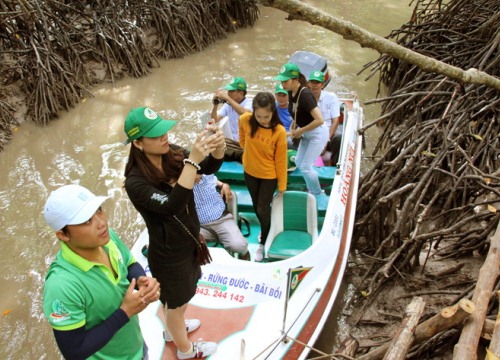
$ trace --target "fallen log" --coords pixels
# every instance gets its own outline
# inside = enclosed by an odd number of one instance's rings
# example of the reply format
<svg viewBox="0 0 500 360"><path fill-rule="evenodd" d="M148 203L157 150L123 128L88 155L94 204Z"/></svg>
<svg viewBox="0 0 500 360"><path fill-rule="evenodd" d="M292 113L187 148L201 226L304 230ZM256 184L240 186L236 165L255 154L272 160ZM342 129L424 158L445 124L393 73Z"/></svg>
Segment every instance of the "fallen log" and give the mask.
<svg viewBox="0 0 500 360"><path fill-rule="evenodd" d="M475 307L473 302L467 299L461 299L458 303L452 306L445 308L440 312L427 320L418 325L415 331L413 344L416 345L432 337L441 332L455 327L461 323L474 312ZM390 343L387 343L372 351L359 357L358 360L381 360L389 348Z"/></svg>
<svg viewBox="0 0 500 360"><path fill-rule="evenodd" d="M492 292L499 274L499 269L500 259L499 255L500 247L500 222L494 234L491 238L489 251L485 261L480 270L476 288L472 300L476 306L476 310L465 324L458 342L454 347L453 356L454 360L473 360L477 359L477 348L483 327L485 319L491 292Z"/></svg>
<svg viewBox="0 0 500 360"><path fill-rule="evenodd" d="M425 301L420 297L415 297L407 307L406 310L406 315L397 332L393 340L389 345L390 349L384 356L384 360L404 360L411 346L414 341L414 333L418 324L419 320L423 313L425 306Z"/></svg>

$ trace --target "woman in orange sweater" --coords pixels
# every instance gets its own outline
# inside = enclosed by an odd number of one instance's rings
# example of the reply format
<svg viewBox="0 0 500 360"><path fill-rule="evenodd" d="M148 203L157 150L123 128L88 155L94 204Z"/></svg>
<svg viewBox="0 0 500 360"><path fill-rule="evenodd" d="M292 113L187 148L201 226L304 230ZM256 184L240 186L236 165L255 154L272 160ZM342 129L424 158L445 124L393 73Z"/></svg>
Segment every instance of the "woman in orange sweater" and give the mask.
<svg viewBox="0 0 500 360"><path fill-rule="evenodd" d="M271 215L271 203L277 185L278 189L278 196L282 196L287 186L287 138L286 131L278 115L273 94L266 92L260 92L253 98L253 113L245 113L239 117L239 137L240 145L244 151L242 159L244 170L245 181L252 199L254 210L258 218L261 227L260 244L255 256L255 261L259 262L263 260L263 249L270 229Z"/></svg>

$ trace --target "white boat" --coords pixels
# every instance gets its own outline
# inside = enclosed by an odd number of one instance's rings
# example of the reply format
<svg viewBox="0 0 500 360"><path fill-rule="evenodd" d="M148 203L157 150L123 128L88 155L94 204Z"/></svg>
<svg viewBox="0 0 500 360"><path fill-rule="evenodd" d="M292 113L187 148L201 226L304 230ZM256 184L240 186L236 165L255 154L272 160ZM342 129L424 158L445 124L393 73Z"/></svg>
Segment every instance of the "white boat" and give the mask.
<svg viewBox="0 0 500 360"><path fill-rule="evenodd" d="M199 318L202 323L201 327L188 336L193 342L200 338L218 343L218 351L208 358L212 360L243 359L305 359L321 332L338 294L348 257L355 215L362 147L358 130L363 121L363 110L355 98L340 99L346 104L342 150L337 167L316 168L329 195L316 203L313 197L306 201L315 218L307 220L313 224L316 219L317 237L312 229L310 245L293 253L291 257L282 259L277 258L261 263L239 260L220 247L210 248L213 263L202 267L203 274L198 284L197 293L188 305L187 318ZM149 359L175 359L175 345L163 340L163 316L159 302L155 302L139 315L142 331L149 350ZM251 253L255 254L259 229L244 185L236 183L242 179L241 163L225 164L218 173L219 180L231 183L238 200L238 213L250 222L249 246ZM133 246L132 253L150 275L146 257L140 252L149 241L146 229ZM290 187L300 188L302 175L298 169L289 173ZM290 211L290 206L273 203L273 217L272 228L278 228L276 210ZM300 237L296 233L283 239L291 244ZM269 238L266 244L266 256L273 250ZM302 211L307 211L304 205Z"/></svg>

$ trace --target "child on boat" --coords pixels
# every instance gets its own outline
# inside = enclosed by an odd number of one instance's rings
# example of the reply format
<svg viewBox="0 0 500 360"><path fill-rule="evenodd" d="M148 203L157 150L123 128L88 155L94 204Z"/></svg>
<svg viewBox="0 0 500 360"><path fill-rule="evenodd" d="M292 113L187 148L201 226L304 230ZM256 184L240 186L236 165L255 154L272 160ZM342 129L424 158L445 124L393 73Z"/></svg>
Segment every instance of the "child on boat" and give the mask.
<svg viewBox="0 0 500 360"><path fill-rule="evenodd" d="M270 229L271 215L271 202L277 186L279 197L283 194L287 186L287 140L286 131L277 113L275 100L273 94L266 92L260 92L253 98L253 113L244 113L239 120L239 131L240 145L243 149L243 164L245 181L252 199L253 207L261 226L260 244L255 255L255 261L259 262L263 260L263 249Z"/></svg>

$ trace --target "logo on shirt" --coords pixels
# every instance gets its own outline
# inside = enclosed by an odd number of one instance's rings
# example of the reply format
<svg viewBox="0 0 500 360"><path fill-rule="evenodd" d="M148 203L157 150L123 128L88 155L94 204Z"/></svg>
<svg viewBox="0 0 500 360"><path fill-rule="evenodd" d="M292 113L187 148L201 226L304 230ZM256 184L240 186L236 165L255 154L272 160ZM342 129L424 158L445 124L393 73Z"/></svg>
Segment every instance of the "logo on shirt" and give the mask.
<svg viewBox="0 0 500 360"><path fill-rule="evenodd" d="M154 193L151 197L151 199L160 202L162 204L169 199L167 195L163 195L156 193Z"/></svg>
<svg viewBox="0 0 500 360"><path fill-rule="evenodd" d="M67 310L65 308L63 304L60 300L56 299L53 303L52 307L53 311L50 315L50 317L54 323L56 323L69 319L71 313Z"/></svg>

